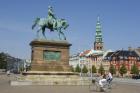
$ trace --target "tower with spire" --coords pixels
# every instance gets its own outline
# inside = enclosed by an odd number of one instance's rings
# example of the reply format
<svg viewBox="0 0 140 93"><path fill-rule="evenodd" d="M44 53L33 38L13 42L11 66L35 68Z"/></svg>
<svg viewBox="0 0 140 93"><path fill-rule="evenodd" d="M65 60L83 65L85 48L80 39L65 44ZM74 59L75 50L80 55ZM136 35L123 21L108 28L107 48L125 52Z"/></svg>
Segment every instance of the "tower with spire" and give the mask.
<svg viewBox="0 0 140 93"><path fill-rule="evenodd" d="M96 30L95 39L94 46L94 50L103 50L104 46L103 48L103 40L102 36L101 25L99 16L98 15L96 26Z"/></svg>

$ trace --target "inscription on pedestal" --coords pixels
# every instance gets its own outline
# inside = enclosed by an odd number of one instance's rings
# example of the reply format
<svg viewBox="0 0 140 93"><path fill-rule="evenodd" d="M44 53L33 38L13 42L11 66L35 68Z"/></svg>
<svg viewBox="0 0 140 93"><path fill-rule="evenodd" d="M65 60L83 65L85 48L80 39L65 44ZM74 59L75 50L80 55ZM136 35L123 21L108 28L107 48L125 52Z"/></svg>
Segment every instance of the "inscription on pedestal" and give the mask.
<svg viewBox="0 0 140 93"><path fill-rule="evenodd" d="M43 57L44 61L54 61L58 62L61 58L61 52L59 51L50 51L47 50L43 51Z"/></svg>

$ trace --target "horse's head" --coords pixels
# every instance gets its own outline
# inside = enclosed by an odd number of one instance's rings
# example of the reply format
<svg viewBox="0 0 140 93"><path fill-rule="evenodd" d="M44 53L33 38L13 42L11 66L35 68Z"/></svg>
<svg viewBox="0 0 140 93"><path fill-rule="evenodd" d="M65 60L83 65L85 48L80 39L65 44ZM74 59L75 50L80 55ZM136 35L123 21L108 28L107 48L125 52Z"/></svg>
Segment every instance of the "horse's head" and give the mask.
<svg viewBox="0 0 140 93"><path fill-rule="evenodd" d="M67 21L65 19L61 19L63 29L66 29L69 25Z"/></svg>
<svg viewBox="0 0 140 93"><path fill-rule="evenodd" d="M33 26L32 24L32 29L34 29L34 28L37 24L39 22L40 18L37 17L35 20Z"/></svg>

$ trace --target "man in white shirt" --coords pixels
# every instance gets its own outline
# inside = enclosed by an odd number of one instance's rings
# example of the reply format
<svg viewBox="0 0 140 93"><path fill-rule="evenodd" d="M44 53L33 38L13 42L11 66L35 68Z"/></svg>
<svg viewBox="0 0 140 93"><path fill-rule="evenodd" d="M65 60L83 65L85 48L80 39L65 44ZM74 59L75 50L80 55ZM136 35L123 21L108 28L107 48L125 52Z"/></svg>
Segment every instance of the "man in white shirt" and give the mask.
<svg viewBox="0 0 140 93"><path fill-rule="evenodd" d="M113 79L113 77L111 73L110 72L108 73L107 82L111 83L111 82Z"/></svg>

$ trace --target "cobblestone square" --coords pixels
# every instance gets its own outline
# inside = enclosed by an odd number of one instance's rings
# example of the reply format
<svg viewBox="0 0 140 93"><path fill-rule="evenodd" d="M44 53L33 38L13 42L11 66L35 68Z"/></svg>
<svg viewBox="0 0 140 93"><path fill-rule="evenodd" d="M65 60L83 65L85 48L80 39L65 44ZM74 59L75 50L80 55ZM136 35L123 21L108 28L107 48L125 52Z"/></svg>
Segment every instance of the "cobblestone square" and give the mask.
<svg viewBox="0 0 140 93"><path fill-rule="evenodd" d="M12 76L8 77L5 75L0 75L0 93L104 93L102 92L95 92L94 90L90 89L89 90L89 86L10 86L10 79L13 79ZM128 82L119 82L120 80L119 81L115 80L115 86L111 89L112 90L108 92L113 93L139 93L140 89L140 83L135 83L137 82L132 83L131 81L130 84L128 80ZM140 80L136 80L134 81L138 81ZM123 78L122 81L124 81Z"/></svg>

